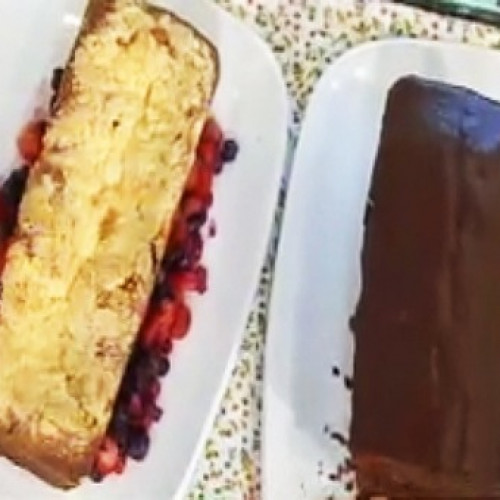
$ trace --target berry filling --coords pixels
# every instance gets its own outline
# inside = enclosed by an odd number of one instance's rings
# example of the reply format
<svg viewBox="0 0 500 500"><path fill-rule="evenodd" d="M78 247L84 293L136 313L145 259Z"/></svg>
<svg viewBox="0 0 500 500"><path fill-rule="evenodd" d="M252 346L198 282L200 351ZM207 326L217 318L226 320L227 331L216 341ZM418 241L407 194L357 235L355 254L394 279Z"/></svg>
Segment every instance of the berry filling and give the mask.
<svg viewBox="0 0 500 500"><path fill-rule="evenodd" d="M111 473L122 473L129 458L141 462L146 456L150 446L149 432L153 424L162 419L163 411L158 405L158 399L161 392L161 378L167 375L170 369L170 358L175 342L187 336L191 323L191 313L188 303L190 293L204 294L208 286L208 270L201 264L204 242L201 230L208 224L208 235L215 236L215 223L208 220L208 213L213 202L213 176L223 171L223 164L234 160L238 151L238 146L234 140L225 140L221 128L214 119L210 117L205 124L196 153L196 158L190 172L180 204L174 217L167 243L165 254L159 266L154 288L139 335L125 372L108 429L98 451L90 479L98 482ZM0 270L3 269L8 243L13 236L20 202L25 188L29 170L39 157L42 150L46 121L33 121L26 125L19 136L17 143L19 152L25 164L11 173L0 189ZM54 92L53 103L61 81L62 70L58 67L53 74L52 85Z"/></svg>

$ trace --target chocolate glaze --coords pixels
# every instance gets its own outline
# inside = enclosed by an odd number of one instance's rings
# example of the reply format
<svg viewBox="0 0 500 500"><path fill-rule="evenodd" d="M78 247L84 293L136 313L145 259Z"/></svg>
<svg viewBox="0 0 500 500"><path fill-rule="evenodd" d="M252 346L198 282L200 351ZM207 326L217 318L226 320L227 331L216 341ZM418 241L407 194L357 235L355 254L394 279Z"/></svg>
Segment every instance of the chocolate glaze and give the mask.
<svg viewBox="0 0 500 500"><path fill-rule="evenodd" d="M500 483L500 105L465 89L406 76L395 84L389 94L371 186L362 255L362 291L352 323L356 344L351 442L354 454L384 457L421 468L430 473L453 477L472 485L474 493L491 494Z"/></svg>

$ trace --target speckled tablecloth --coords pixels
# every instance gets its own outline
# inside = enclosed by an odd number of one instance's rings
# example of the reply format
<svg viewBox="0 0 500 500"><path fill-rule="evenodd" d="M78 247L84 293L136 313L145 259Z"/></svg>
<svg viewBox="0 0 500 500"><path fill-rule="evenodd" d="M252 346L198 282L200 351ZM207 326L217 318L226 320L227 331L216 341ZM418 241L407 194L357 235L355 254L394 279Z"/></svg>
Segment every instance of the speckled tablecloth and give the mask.
<svg viewBox="0 0 500 500"><path fill-rule="evenodd" d="M290 127L290 149L291 157L309 95L326 66L350 48L370 40L399 36L446 40L487 46L500 47L500 30L459 20L448 18L377 0L215 0L224 8L255 29L271 46L283 70L294 109L294 122ZM212 431L192 482L189 499L220 500L256 500L260 498L260 453L263 365L268 302L271 288L273 263L281 211L285 197L285 186L277 212L276 225L267 260L264 264L260 285L249 320L237 363Z"/></svg>

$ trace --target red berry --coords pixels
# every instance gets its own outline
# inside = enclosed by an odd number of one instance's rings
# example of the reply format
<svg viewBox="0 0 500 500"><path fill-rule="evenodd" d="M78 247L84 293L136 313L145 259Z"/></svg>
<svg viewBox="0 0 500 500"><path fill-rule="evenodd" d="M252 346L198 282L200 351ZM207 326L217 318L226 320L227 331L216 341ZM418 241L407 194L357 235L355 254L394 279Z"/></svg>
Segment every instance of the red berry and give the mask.
<svg viewBox="0 0 500 500"><path fill-rule="evenodd" d="M171 273L168 277L168 281L171 289L176 297L183 297L185 291L189 290L190 283L187 283L186 275L189 271L178 271ZM190 274L187 275L190 276Z"/></svg>
<svg viewBox="0 0 500 500"><path fill-rule="evenodd" d="M220 149L217 143L206 141L202 141L198 146L197 151L197 155L199 159L203 162L204 166L209 168L210 170L215 171L216 165L218 165L218 160L220 156Z"/></svg>
<svg viewBox="0 0 500 500"><path fill-rule="evenodd" d="M178 302L177 305L175 319L171 329L171 337L176 340L179 340L185 337L190 327L191 323L191 313L188 307L182 302Z"/></svg>
<svg viewBox="0 0 500 500"><path fill-rule="evenodd" d="M215 119L209 118L206 122L199 142L211 142L217 144L221 144L223 140L223 134L221 129Z"/></svg>
<svg viewBox="0 0 500 500"><path fill-rule="evenodd" d="M210 198L212 194L213 172L208 168L204 167L200 169L198 176L198 181L196 189L196 193L203 201L208 208L211 204Z"/></svg>
<svg viewBox="0 0 500 500"><path fill-rule="evenodd" d="M142 347L149 349L153 347L155 343L156 337L156 330L153 323L148 319L142 327L140 333L139 340Z"/></svg>
<svg viewBox="0 0 500 500"><path fill-rule="evenodd" d="M158 329L158 334L156 335L154 345L163 351L165 345L168 350L169 343L173 339L177 340L185 336L189 328L191 320L191 315L189 309L179 299L174 302L170 302L171 312L172 316L168 324Z"/></svg>
<svg viewBox="0 0 500 500"><path fill-rule="evenodd" d="M45 122L41 121L34 121L27 124L22 130L18 137L17 144L20 155L28 163L33 164L40 156L43 146L43 137L46 126Z"/></svg>
<svg viewBox="0 0 500 500"><path fill-rule="evenodd" d="M151 348L162 344L167 335L174 320L175 312L175 306L173 302L168 300L163 300L160 306L152 310L141 332L141 344L146 348Z"/></svg>
<svg viewBox="0 0 500 500"><path fill-rule="evenodd" d="M139 340L142 347L149 349L153 347L155 343L156 337L156 327L152 320L151 315L148 316L140 331Z"/></svg>
<svg viewBox="0 0 500 500"><path fill-rule="evenodd" d="M189 194L183 198L181 205L181 209L183 214L186 219L204 212L206 208L203 199L199 197L194 194Z"/></svg>
<svg viewBox="0 0 500 500"><path fill-rule="evenodd" d="M118 446L114 440L109 437L106 437L103 442L97 455L96 466L97 471L103 476L105 476L120 470L122 466L120 463L121 459Z"/></svg>
<svg viewBox="0 0 500 500"><path fill-rule="evenodd" d="M202 266L197 266L195 269L187 271L181 271L173 273L169 278L172 288L178 294L182 295L183 292L191 291L195 291L199 293L204 293L207 288L207 270Z"/></svg>
<svg viewBox="0 0 500 500"><path fill-rule="evenodd" d="M189 229L186 220L182 217L177 217L172 226L170 235L168 240L169 242L169 246L173 246L178 247L184 245L187 239L189 233Z"/></svg>
<svg viewBox="0 0 500 500"><path fill-rule="evenodd" d="M215 120L211 118L207 121L203 130L197 150L197 158L202 161L205 166L209 168L212 172L216 172L220 170L222 165L221 156L224 139L223 134L221 129Z"/></svg>

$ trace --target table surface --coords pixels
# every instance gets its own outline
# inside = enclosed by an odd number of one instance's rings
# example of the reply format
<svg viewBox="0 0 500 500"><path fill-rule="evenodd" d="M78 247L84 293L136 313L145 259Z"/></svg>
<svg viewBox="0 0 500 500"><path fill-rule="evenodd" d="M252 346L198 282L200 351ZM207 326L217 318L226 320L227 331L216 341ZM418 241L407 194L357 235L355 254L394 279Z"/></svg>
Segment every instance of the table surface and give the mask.
<svg viewBox="0 0 500 500"><path fill-rule="evenodd" d="M353 46L372 40L399 36L451 41L500 48L500 29L437 15L412 8L378 0L214 0L222 7L253 28L272 48L283 70L293 107L293 121L290 125L290 158L292 157L305 107L315 83L329 64ZM278 237L283 204L286 194L286 176L285 172L282 193L276 213L276 223L270 238L270 250L263 268L260 284L249 319L237 362L217 417L192 481L189 499L224 500L256 500L260 498L260 466L263 366L268 308L276 244Z"/></svg>

